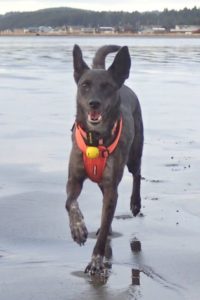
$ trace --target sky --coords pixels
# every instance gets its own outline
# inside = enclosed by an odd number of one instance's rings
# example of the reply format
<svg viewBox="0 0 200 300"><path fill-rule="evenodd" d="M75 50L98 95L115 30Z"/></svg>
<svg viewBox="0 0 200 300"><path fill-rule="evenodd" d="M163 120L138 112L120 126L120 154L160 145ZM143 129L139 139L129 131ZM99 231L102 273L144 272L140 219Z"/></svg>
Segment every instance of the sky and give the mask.
<svg viewBox="0 0 200 300"><path fill-rule="evenodd" d="M136 10L142 12L142 11L163 10L164 8L173 9L183 9L184 7L191 8L195 6L200 7L200 0L108 0L102 0L98 2L94 0L33 0L0 0L0 15L12 11L32 11L45 8L60 7L69 7L85 9L93 10L98 11L106 10L115 11L127 11L131 12Z"/></svg>

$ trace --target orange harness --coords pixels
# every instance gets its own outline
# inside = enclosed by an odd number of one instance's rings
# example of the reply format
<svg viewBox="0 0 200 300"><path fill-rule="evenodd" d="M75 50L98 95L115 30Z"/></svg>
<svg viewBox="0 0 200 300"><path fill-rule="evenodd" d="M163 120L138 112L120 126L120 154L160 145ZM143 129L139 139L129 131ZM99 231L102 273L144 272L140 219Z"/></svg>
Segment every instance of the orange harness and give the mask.
<svg viewBox="0 0 200 300"><path fill-rule="evenodd" d="M85 141L86 139L87 141L87 135L85 131L77 124L75 124L75 137L77 144L79 148L82 152L83 153L83 157L84 167L89 178L93 181L98 183L101 181L108 157L116 148L120 138L122 129L122 117L119 122L119 127L117 135L114 141L111 145L107 147L102 145L98 145L99 155L97 158L90 158L86 156L86 150L88 146L87 145ZM117 121L114 127L116 129L118 123Z"/></svg>

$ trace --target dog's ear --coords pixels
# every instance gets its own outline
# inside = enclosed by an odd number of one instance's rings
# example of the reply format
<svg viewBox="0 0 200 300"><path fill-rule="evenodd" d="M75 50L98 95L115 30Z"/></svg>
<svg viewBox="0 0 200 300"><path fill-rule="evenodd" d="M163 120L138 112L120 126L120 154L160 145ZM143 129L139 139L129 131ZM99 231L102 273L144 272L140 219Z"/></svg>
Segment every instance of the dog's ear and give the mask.
<svg viewBox="0 0 200 300"><path fill-rule="evenodd" d="M129 77L129 73L131 65L131 61L129 51L127 46L125 46L121 48L115 57L115 58L112 64L109 68L108 71L111 75L117 84L119 88L121 87L125 80Z"/></svg>
<svg viewBox="0 0 200 300"><path fill-rule="evenodd" d="M74 73L74 78L77 84L80 78L86 70L90 69L84 61L82 56L82 52L79 46L78 45L74 45L73 52L73 57Z"/></svg>

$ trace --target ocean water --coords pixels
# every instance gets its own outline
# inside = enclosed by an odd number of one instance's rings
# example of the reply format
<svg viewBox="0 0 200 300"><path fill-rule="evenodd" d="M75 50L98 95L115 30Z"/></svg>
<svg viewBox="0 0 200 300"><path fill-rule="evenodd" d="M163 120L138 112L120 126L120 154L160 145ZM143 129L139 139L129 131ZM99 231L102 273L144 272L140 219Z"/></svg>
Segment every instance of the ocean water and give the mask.
<svg viewBox="0 0 200 300"><path fill-rule="evenodd" d="M158 145L162 148L170 147L170 144L188 142L194 148L198 148L200 137L199 125L200 89L199 81L200 75L200 39L190 38L143 38L123 37L119 38L69 37L0 37L0 150L1 182L0 186L2 193L8 194L17 190L45 188L45 184L52 182L54 189L63 187L67 172L67 165L70 148L70 129L73 125L76 106L75 102L76 86L73 79L72 53L73 45L77 43L81 46L85 60L90 66L95 50L102 45L109 44L127 45L131 54L132 64L130 76L126 82L136 93L140 100L144 117L146 151L147 161L144 165L144 173L148 173L152 167L148 155L154 155L150 148L153 141L155 146L162 139L166 145ZM112 62L114 54L107 57L107 67ZM53 177L47 180L47 172ZM20 172L20 176L16 176L16 172Z"/></svg>

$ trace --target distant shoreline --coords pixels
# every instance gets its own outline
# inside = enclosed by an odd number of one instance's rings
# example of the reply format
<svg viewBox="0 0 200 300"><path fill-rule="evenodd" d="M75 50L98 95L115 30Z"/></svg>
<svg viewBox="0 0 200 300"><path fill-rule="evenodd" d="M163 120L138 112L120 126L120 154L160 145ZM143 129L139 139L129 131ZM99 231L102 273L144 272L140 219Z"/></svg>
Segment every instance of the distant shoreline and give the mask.
<svg viewBox="0 0 200 300"><path fill-rule="evenodd" d="M153 38L157 37L158 38L200 38L200 33L191 34L179 33L129 33L112 33L106 34L100 33L102 34L96 33L91 34L83 33L70 33L72 34L66 33L20 33L8 33L0 32L0 37L133 37L142 38L144 37Z"/></svg>

